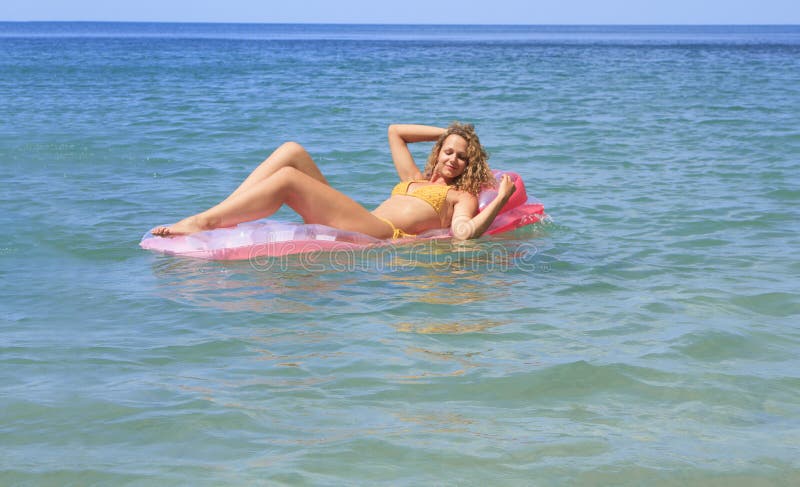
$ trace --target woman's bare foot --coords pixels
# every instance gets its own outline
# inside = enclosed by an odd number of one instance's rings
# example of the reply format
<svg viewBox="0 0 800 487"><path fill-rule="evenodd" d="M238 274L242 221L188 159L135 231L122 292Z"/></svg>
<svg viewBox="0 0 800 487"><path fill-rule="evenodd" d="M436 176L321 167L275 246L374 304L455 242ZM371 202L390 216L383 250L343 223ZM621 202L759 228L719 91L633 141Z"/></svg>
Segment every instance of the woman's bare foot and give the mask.
<svg viewBox="0 0 800 487"><path fill-rule="evenodd" d="M182 235L186 235L210 229L203 225L197 215L194 215L168 227L164 226L154 228L150 233L155 236L164 237L170 237Z"/></svg>

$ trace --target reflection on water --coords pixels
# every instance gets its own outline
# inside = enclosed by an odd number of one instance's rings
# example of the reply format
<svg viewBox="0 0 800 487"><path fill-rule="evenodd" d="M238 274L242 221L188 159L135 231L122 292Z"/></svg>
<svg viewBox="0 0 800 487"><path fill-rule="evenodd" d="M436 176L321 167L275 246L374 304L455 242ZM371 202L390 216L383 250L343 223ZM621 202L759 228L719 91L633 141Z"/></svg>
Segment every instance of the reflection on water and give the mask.
<svg viewBox="0 0 800 487"><path fill-rule="evenodd" d="M170 257L154 258L152 269L160 296L185 305L231 312L255 312L257 316L222 315L222 322L244 322L244 326L226 326L202 336L213 343L193 351L204 356L204 368L190 374L183 371L165 385L181 394L195 396L228 413L226 421L241 422L269 439L269 445L304 450L372 439L399 444L410 435L452 434L473 436L483 434L485 422L434 402L410 408L395 408L396 400L430 387L435 389L473 381L487 370L526 368L515 352L494 353L487 337L498 327L513 329L519 316L509 312L529 305L525 292L530 290L531 273L525 267L539 264L541 256L530 241L490 239L474 242L436 242L424 247L406 246L359 254L318 254L274 260L271 264L244 262L217 262ZM316 410L331 404L346 405L332 408L338 413L327 415ZM273 458L251 458L252 465L271 465ZM372 404L390 404L375 414ZM215 351L217 346L230 348L224 353Z"/></svg>
<svg viewBox="0 0 800 487"><path fill-rule="evenodd" d="M460 376L465 374L470 370L479 367L480 364L472 359L480 353L458 354L451 351L432 350L425 348L411 346L405 349L406 355L408 357L427 369L415 374L398 376L398 381L403 382L414 381L420 379L426 379L438 377L445 377Z"/></svg>
<svg viewBox="0 0 800 487"><path fill-rule="evenodd" d="M477 332L481 332L499 326L509 323L507 322L480 321L475 323L463 322L443 322L421 323L414 323L402 322L392 325L398 332L425 334L459 334Z"/></svg>
<svg viewBox="0 0 800 487"><path fill-rule="evenodd" d="M314 311L313 303L305 301L302 297L322 293L331 292L348 283L351 279L333 280L321 279L316 275L300 268L288 270L280 273L255 271L247 262L220 262L181 258L164 257L152 265L154 273L159 279L159 290L164 298L182 303L215 308L226 311L247 311L281 313L300 313Z"/></svg>
<svg viewBox="0 0 800 487"><path fill-rule="evenodd" d="M477 421L455 412L449 411L425 411L417 414L406 412L399 412L395 414L396 420L406 423L410 423L427 429L431 432L438 433L466 433L470 431L470 427L478 422Z"/></svg>
<svg viewBox="0 0 800 487"><path fill-rule="evenodd" d="M358 313L397 310L403 313L413 312L415 305L458 306L493 302L512 294L515 278L511 274L535 265L537 248L529 241L492 239L466 242L436 242L382 248L359 254L343 252L313 254L276 258L274 265L266 266L262 260L257 267L248 261L211 261L173 257L158 257L152 266L161 296L176 302L234 312L247 311L262 313L324 313L328 311ZM465 333L484 330L503 324L495 322L461 320L453 323L443 315L428 322L410 323L407 318L393 325L398 331L421 333Z"/></svg>
<svg viewBox="0 0 800 487"><path fill-rule="evenodd" d="M405 288L396 294L396 299L402 299L406 302L414 302L432 304L443 304L454 305L486 300L497 291L502 292L502 289L487 289L480 281L481 276L476 273L465 274L443 273L425 269L425 271L410 275L385 276L386 282Z"/></svg>

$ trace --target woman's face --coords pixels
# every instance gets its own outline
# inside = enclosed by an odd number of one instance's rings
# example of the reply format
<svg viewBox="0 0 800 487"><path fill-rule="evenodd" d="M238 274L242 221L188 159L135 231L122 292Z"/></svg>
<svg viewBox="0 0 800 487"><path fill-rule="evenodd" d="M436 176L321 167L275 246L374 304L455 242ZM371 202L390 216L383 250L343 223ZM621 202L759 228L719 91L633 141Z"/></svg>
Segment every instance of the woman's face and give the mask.
<svg viewBox="0 0 800 487"><path fill-rule="evenodd" d="M438 172L447 179L453 179L461 175L467 167L467 153L468 143L464 138L456 134L451 134L445 140L439 152L438 159Z"/></svg>

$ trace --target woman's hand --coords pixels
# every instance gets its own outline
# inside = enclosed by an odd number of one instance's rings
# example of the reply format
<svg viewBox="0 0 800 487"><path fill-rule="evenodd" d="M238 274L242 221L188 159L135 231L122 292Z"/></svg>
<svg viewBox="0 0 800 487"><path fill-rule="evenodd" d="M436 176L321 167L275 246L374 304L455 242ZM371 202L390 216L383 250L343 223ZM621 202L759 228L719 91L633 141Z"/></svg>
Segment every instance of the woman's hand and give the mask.
<svg viewBox="0 0 800 487"><path fill-rule="evenodd" d="M504 174L501 179L498 189L498 194L497 198L502 198L503 203L507 202L511 195L516 191L516 187L508 174Z"/></svg>

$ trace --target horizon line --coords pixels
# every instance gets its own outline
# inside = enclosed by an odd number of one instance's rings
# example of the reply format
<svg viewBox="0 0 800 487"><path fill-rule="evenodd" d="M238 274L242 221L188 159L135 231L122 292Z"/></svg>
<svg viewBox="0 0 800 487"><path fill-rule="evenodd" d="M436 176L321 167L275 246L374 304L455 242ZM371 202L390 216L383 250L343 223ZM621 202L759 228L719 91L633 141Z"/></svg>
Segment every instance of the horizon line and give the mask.
<svg viewBox="0 0 800 487"><path fill-rule="evenodd" d="M177 24L196 25L201 24L210 25L314 25L325 26L329 25L350 26L451 26L512 27L618 27L626 26L635 27L667 27L671 26L692 27L718 27L729 26L733 27L760 26L800 27L800 23L758 23L754 24L744 23L597 23L493 23L430 23L424 22L420 23L378 22L305 22L295 21L285 22L219 21L184 21L162 20L4 20L0 19L0 23L94 23L117 24Z"/></svg>

